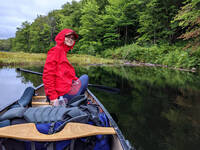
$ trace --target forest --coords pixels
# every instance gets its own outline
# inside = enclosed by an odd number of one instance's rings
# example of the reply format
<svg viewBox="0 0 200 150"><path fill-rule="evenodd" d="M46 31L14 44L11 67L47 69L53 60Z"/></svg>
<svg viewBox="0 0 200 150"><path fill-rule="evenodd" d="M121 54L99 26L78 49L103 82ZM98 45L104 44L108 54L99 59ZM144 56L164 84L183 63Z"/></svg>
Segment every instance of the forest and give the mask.
<svg viewBox="0 0 200 150"><path fill-rule="evenodd" d="M175 67L184 68L200 68L200 13L200 0L84 0L76 1L74 0L63 5L61 9L49 12L46 16L40 15L32 22L25 21L17 29L15 37L4 40L0 40L0 50L15 51L15 52L20 51L31 53L46 53L49 49L55 45L54 39L58 32L64 28L70 28L76 31L79 35L79 41L75 46L73 52L79 54L100 55L103 57L109 57L115 59L124 59L130 61L135 61L159 64Z"/></svg>

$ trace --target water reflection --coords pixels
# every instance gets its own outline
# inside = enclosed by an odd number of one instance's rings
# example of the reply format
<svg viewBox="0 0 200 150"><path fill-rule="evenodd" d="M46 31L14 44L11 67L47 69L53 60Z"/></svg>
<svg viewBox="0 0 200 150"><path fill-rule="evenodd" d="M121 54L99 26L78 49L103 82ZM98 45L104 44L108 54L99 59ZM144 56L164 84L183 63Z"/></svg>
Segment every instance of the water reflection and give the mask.
<svg viewBox="0 0 200 150"><path fill-rule="evenodd" d="M99 67L95 68L90 68L88 72L90 77L90 82L119 88L121 89L120 95L114 95L94 89L91 89L94 93L103 103L108 110L116 115L118 119L118 124L126 138L130 140L133 145L138 149L158 150L159 149L166 150L170 149L179 150L193 149L196 150L200 145L200 103L199 99L200 95L200 77L198 74L164 69L133 67Z"/></svg>
<svg viewBox="0 0 200 150"><path fill-rule="evenodd" d="M183 72L158 68L130 67L99 67L81 67L76 66L75 68L78 76L82 74L89 74L91 84L98 84L113 87L120 88L121 90L120 94L112 94L92 88L90 88L94 94L98 97L117 122L125 137L139 150L160 150L158 149L167 150L184 150L189 149L196 150L200 145L200 103L199 99L200 95L200 76L196 73ZM23 83L33 82L33 86L38 86L42 81L40 76L19 72L18 71L17 75ZM42 68L25 68L35 71L42 72ZM16 71L11 69L8 72ZM0 80L0 84L2 85L2 80ZM6 77L5 82L6 84Z"/></svg>

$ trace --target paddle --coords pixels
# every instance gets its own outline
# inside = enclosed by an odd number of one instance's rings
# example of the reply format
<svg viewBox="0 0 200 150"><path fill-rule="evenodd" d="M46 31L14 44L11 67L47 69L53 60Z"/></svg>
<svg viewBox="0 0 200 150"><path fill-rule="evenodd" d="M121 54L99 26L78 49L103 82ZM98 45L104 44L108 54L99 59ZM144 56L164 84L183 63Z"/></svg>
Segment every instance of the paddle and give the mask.
<svg viewBox="0 0 200 150"><path fill-rule="evenodd" d="M121 90L117 88L113 88L102 85L88 84L88 86L100 89L108 92L115 93L119 93L120 91ZM20 71L34 74L42 76L42 73L36 72L33 71L20 68L17 68L17 71Z"/></svg>

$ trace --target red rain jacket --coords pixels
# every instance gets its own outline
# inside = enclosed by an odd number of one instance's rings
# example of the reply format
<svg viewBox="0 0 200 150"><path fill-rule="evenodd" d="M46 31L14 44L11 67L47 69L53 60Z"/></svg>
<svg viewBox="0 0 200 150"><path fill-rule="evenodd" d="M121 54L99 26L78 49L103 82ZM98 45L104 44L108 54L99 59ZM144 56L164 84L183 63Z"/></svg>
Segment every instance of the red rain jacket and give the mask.
<svg viewBox="0 0 200 150"><path fill-rule="evenodd" d="M73 67L69 62L66 56L68 51L73 48L74 45L70 47L64 44L65 36L66 34L70 34L70 33L74 34L77 39L78 37L78 36L73 30L69 29L65 29L58 33L58 34L55 39L56 42L56 46L55 46L48 51L46 61L44 66L43 75L43 79L44 87L46 95L47 96L52 100L57 98L69 92L72 84L72 80L76 80L78 79L76 76L75 71Z"/></svg>

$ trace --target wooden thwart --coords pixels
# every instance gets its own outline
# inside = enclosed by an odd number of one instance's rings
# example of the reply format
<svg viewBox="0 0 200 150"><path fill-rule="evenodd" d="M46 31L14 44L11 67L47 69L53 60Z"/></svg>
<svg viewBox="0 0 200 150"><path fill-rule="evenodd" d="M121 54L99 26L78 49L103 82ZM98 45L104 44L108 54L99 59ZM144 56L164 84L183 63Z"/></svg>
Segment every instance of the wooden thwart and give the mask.
<svg viewBox="0 0 200 150"><path fill-rule="evenodd" d="M110 127L100 127L87 124L77 123L71 123L73 122L69 123L59 132L54 134L49 135L40 133L36 128L35 124L34 123L20 124L0 128L0 137L3 138L10 138L23 140L32 141L58 141L71 139L84 137L96 135L112 134L116 134L114 128Z"/></svg>

